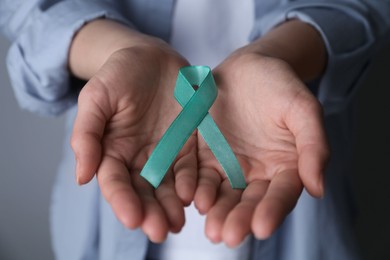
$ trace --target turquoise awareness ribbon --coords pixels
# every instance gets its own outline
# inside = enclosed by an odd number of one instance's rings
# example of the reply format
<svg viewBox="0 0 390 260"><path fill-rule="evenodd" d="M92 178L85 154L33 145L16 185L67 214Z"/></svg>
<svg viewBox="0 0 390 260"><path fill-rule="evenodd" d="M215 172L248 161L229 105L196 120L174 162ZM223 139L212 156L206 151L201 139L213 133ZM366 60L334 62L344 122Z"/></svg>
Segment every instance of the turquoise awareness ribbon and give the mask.
<svg viewBox="0 0 390 260"><path fill-rule="evenodd" d="M210 68L206 66L187 66L180 69L178 75L174 91L174 96L183 109L169 127L153 151L141 172L141 175L156 188L158 187L175 158L195 129L197 128L200 133L227 175L232 187L236 189L244 189L246 185L242 171L237 159L223 135L208 112L217 97L217 88ZM198 86L198 90L194 90L193 86Z"/></svg>

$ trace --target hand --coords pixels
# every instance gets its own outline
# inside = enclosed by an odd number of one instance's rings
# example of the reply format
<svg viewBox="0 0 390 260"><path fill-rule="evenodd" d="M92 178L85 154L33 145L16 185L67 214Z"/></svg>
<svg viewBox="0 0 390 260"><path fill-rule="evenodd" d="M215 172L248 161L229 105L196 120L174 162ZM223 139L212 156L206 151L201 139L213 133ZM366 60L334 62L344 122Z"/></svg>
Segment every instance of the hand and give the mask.
<svg viewBox="0 0 390 260"><path fill-rule="evenodd" d="M197 167L196 150L196 135L191 136L161 184L156 190L139 175L141 170L150 154L165 131L182 108L172 96L178 69L188 63L164 44L157 43L153 46L149 45L124 48L113 53L83 88L79 96L77 117L75 121L71 144L76 156L77 166L76 172L78 183L83 184L89 182L96 172L98 181L102 194L111 206L118 219L128 228L141 227L150 240L157 242L163 241L169 231L178 233L184 224L184 206L192 201L196 186Z"/></svg>
<svg viewBox="0 0 390 260"><path fill-rule="evenodd" d="M319 103L306 87L287 63L281 60L255 53L232 55L213 71L219 91L218 97L210 112L235 153L245 174L248 186L244 191L232 189L220 166L200 136L198 139L199 177L197 190L195 196L195 205L202 214L207 213L206 224L206 235L214 242L224 242L229 246L234 247L241 243L251 231L259 239L267 238L282 222L295 205L304 186L313 196L320 197L323 193L323 185L322 176L328 156L328 148L322 123L322 111Z"/></svg>

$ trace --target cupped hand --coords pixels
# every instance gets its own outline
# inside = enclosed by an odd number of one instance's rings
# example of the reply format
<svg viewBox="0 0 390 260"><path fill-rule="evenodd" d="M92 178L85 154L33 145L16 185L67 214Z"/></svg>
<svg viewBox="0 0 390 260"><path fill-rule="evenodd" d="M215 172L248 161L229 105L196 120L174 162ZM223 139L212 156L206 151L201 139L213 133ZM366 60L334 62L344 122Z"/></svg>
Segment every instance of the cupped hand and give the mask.
<svg viewBox="0 0 390 260"><path fill-rule="evenodd" d="M196 150L196 135L191 136L179 155L160 186L156 190L139 175L141 170L150 154L165 131L181 109L173 96L173 90L178 71L181 66L188 65L186 61L167 47L138 46L119 50L113 53L99 70L88 82L79 94L78 111L74 126L71 143L76 157L77 164L76 171L78 184L84 184L90 181L96 174L102 194L111 206L118 219L128 228L141 227L145 233L153 242L160 242L164 240L168 232L178 232L184 224L184 206L192 201L196 186L197 167Z"/></svg>
<svg viewBox="0 0 390 260"><path fill-rule="evenodd" d="M210 112L235 153L243 170L248 187L243 191L232 189L220 166L200 136L198 140L199 177L195 200L195 205L202 214L206 214L206 234L212 242L223 242L232 247L239 245L248 234L252 233L261 240L270 236L294 207L304 187L315 197L321 197L323 193L323 174L329 152L322 122L322 110L319 103L285 61L252 53L243 55L239 54L233 55L216 68L213 72L219 91L218 97Z"/></svg>

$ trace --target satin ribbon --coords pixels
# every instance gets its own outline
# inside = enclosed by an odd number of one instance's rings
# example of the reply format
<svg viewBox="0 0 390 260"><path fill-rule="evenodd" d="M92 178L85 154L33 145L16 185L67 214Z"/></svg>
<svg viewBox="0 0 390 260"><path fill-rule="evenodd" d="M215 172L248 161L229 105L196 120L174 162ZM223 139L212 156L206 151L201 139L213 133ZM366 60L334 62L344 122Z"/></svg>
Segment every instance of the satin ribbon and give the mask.
<svg viewBox="0 0 390 260"><path fill-rule="evenodd" d="M228 143L208 112L217 97L217 88L212 75L210 68L205 66L188 66L180 68L174 91L174 96L183 109L169 127L155 148L141 172L141 175L156 188L158 187L175 158L195 129L197 128L200 133L227 175L232 187L238 189L244 189L246 185L241 168L235 156ZM197 91L192 87L198 86Z"/></svg>

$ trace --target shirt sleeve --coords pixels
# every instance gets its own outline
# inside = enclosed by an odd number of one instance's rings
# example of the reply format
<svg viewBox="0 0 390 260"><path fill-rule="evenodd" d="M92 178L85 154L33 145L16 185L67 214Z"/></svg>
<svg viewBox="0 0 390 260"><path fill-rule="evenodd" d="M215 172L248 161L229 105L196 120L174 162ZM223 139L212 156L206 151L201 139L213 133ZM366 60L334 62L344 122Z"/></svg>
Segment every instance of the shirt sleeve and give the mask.
<svg viewBox="0 0 390 260"><path fill-rule="evenodd" d="M98 18L104 17L118 21L132 27L132 23L121 15L114 6L109 4L105 1L51 0L1 0L0 7L0 29L12 43L7 56L7 66L12 86L19 104L23 108L44 115L58 115L77 102L79 88L75 87L76 81L70 75L68 69L68 52L73 36L85 23Z"/></svg>
<svg viewBox="0 0 390 260"><path fill-rule="evenodd" d="M328 59L326 70L318 82L317 95L325 110L326 114L337 112L345 106L356 91L358 84L366 73L370 60L376 52L388 39L390 24L390 0L362 1L354 0L342 1L330 0L324 1L298 0L296 1L287 1L265 15L260 15L261 1L257 1L256 10L256 20L251 36L251 40L256 39L279 24L287 20L297 18L314 26L322 36L327 49Z"/></svg>

